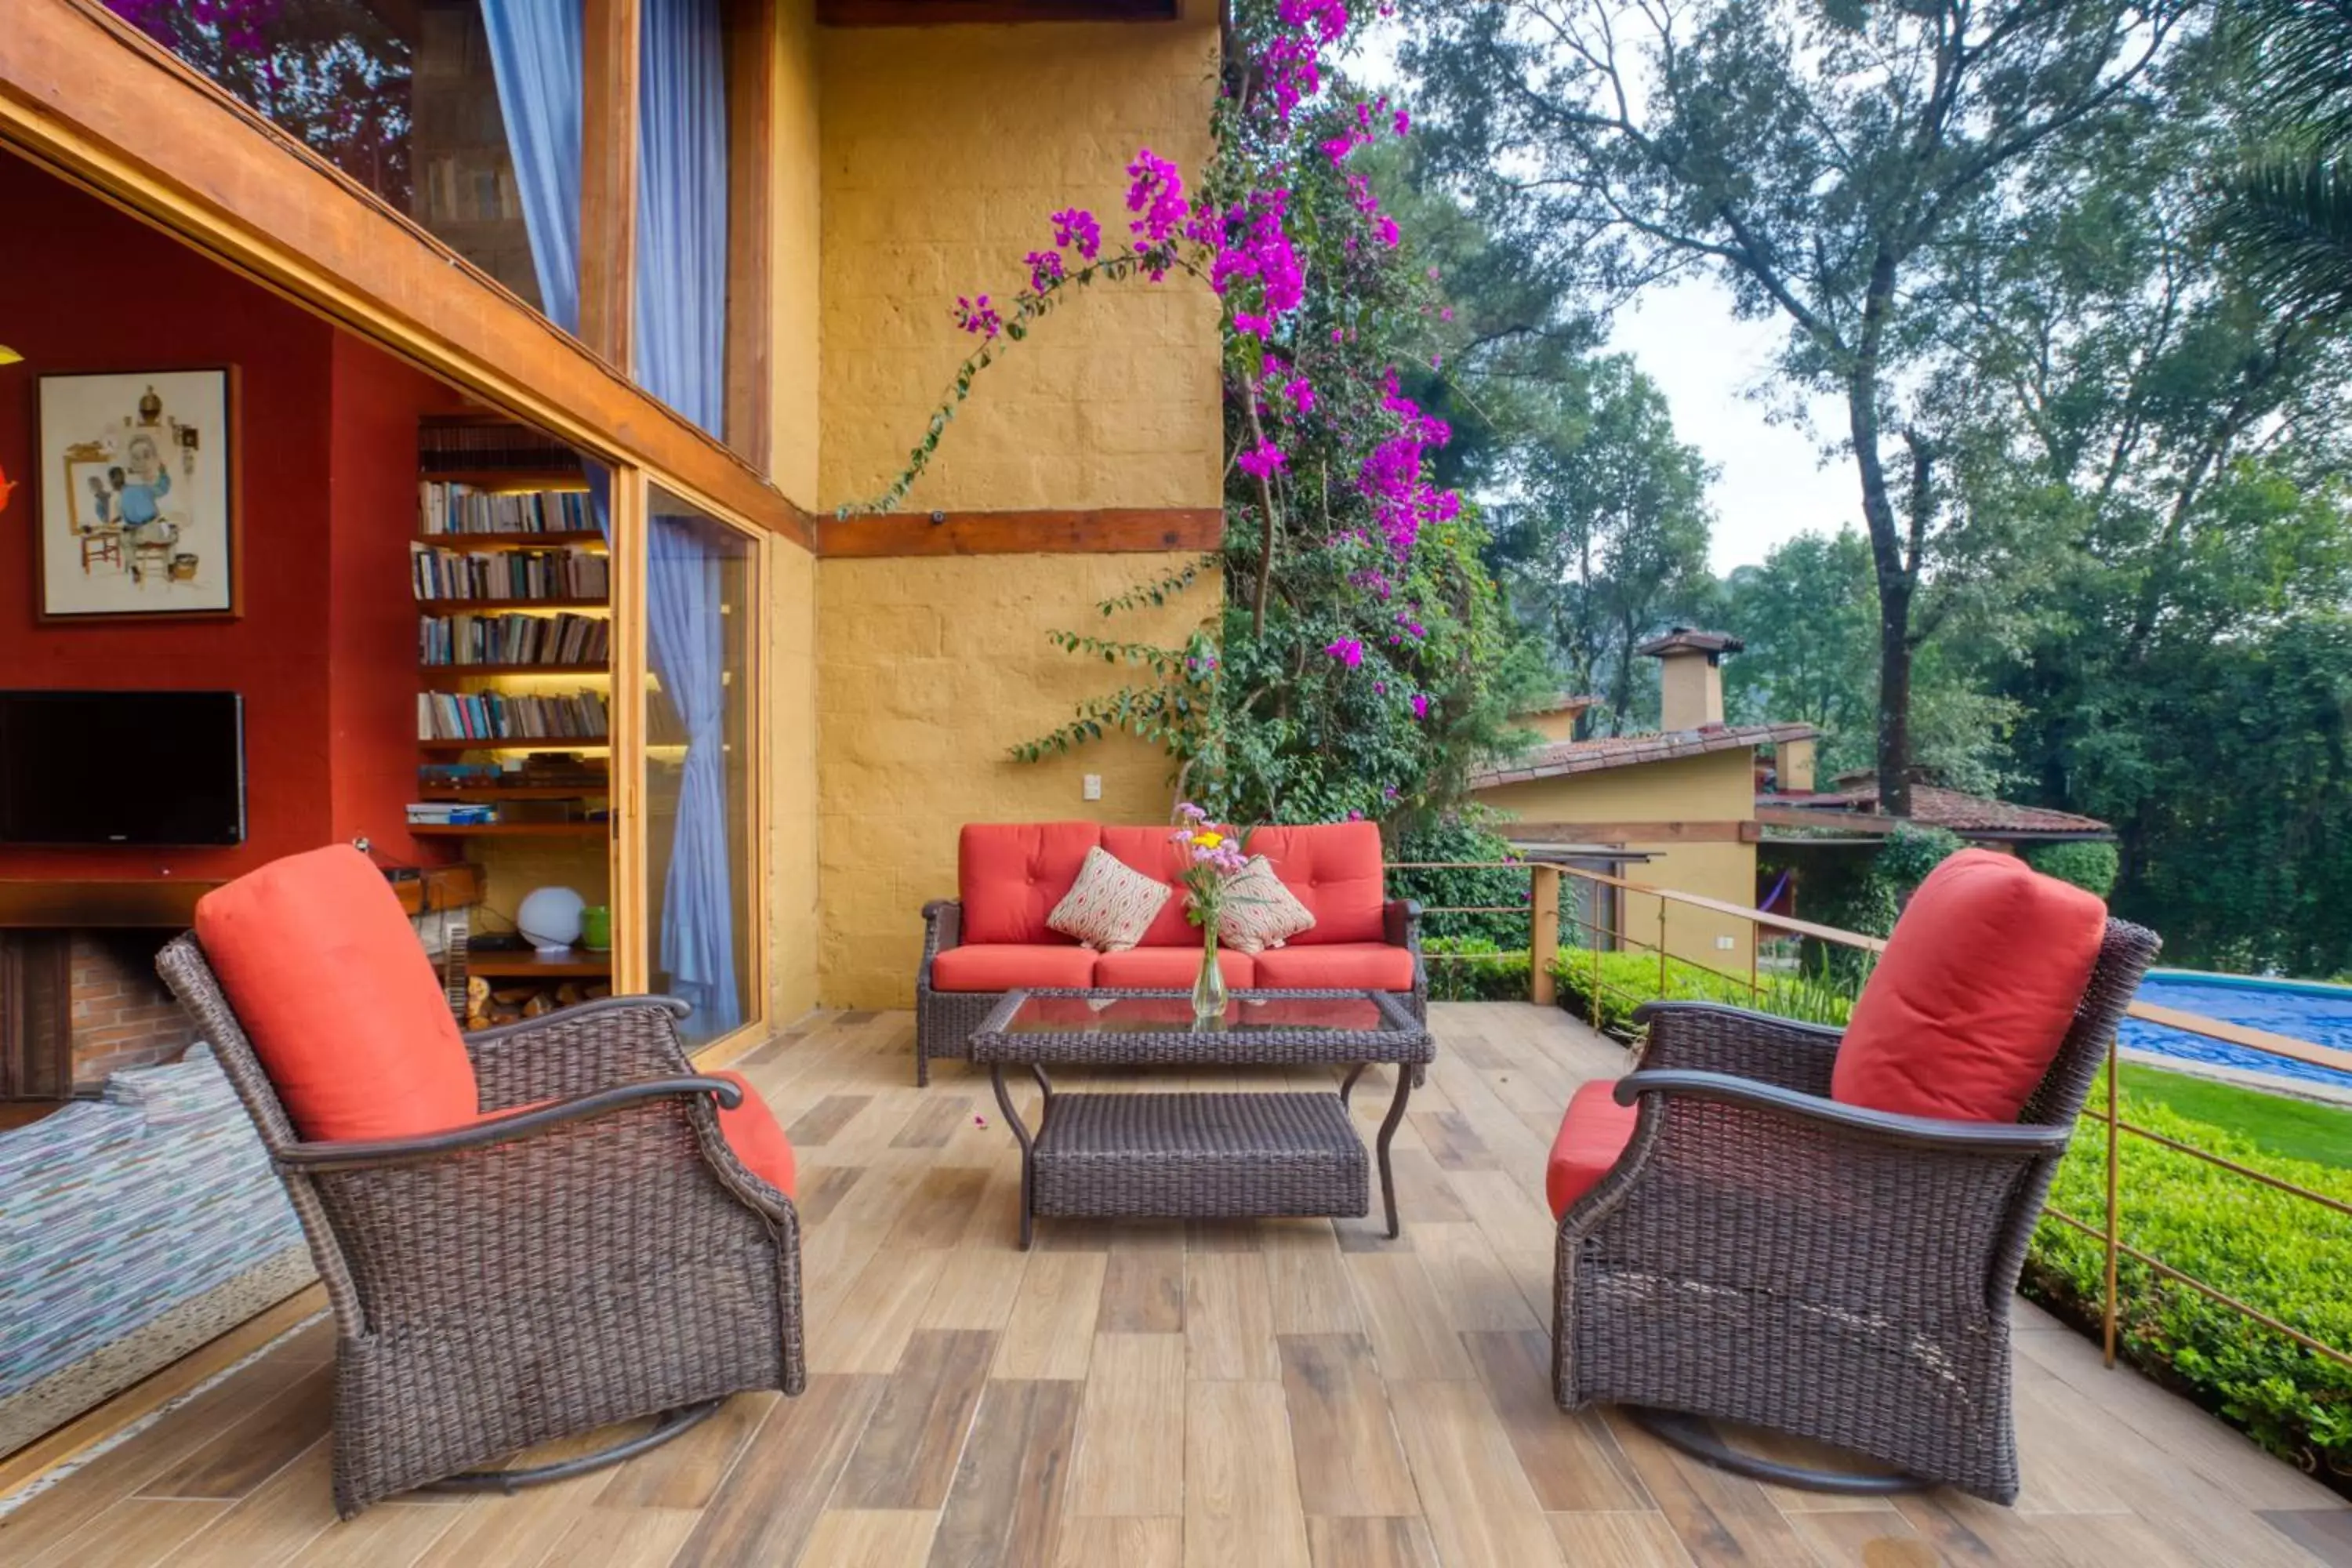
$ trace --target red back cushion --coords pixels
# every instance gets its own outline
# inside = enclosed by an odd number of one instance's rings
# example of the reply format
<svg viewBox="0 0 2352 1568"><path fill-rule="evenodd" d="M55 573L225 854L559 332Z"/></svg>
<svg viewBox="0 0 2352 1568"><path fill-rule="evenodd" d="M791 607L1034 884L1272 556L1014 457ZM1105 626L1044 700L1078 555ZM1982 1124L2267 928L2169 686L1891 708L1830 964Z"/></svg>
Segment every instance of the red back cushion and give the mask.
<svg viewBox="0 0 2352 1568"><path fill-rule="evenodd" d="M1101 827L1091 821L965 825L959 838L959 876L962 942L1076 945L1074 939L1050 930L1045 922L1053 909L1074 885L1087 852L1100 842Z"/></svg>
<svg viewBox="0 0 2352 1568"><path fill-rule="evenodd" d="M1384 887L1381 842L1377 826L1368 821L1322 825L1260 827L1248 837L1248 852L1265 855L1284 884L1315 917L1315 925L1289 940L1286 946L1384 941Z"/></svg>
<svg viewBox="0 0 2352 1568"><path fill-rule="evenodd" d="M478 1093L468 1056L434 970L385 878L358 850L340 845L277 860L202 897L195 910L195 934L291 1121L306 1141L404 1138L464 1125L478 1115Z"/></svg>
<svg viewBox="0 0 2352 1568"><path fill-rule="evenodd" d="M1173 826L1107 826L1102 828L1102 847L1122 863L1171 887L1173 892L1139 943L1139 947L1188 946L1197 948L1203 944L1200 929L1191 924L1186 915L1188 893L1181 879L1187 858L1172 841Z"/></svg>
<svg viewBox="0 0 2352 1568"><path fill-rule="evenodd" d="M2105 931L2105 908L2095 894L2034 872L2012 856L1969 848L1938 865L1916 890L1855 1006L1836 1058L1831 1089L1836 1100L1877 1110L1937 1118L1996 1122L2015 1121L2062 1046L2098 956Z"/></svg>

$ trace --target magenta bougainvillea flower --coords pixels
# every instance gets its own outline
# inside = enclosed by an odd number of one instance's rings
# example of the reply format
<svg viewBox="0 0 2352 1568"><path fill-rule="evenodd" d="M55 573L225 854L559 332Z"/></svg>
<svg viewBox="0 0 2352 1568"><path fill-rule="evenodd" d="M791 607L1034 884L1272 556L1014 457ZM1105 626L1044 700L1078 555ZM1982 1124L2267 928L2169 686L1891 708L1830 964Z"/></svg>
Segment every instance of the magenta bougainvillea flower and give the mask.
<svg viewBox="0 0 2352 1568"><path fill-rule="evenodd" d="M1058 249L1032 250L1024 258L1031 269L1031 288L1041 292L1065 277L1065 263L1061 253Z"/></svg>
<svg viewBox="0 0 2352 1568"><path fill-rule="evenodd" d="M1411 707L1416 720L1426 720L1431 705L1431 697L1425 693L1417 692L1411 698Z"/></svg>
<svg viewBox="0 0 2352 1568"><path fill-rule="evenodd" d="M1089 210L1070 207L1052 215L1056 246L1067 248L1075 248L1082 259L1090 262L1098 257L1100 247L1100 228L1097 221Z"/></svg>
<svg viewBox="0 0 2352 1568"><path fill-rule="evenodd" d="M1003 327L1002 316L992 305L990 296L984 293L972 300L959 296L956 304L956 314L959 324L964 331L992 339L998 336Z"/></svg>
<svg viewBox="0 0 2352 1568"><path fill-rule="evenodd" d="M1286 456L1269 440L1262 440L1255 446L1242 452L1235 458L1236 465L1244 472L1260 479L1267 479L1286 466Z"/></svg>
<svg viewBox="0 0 2352 1568"><path fill-rule="evenodd" d="M1324 652L1351 669L1360 666L1363 659L1363 646L1360 639L1349 637L1337 638L1324 647Z"/></svg>

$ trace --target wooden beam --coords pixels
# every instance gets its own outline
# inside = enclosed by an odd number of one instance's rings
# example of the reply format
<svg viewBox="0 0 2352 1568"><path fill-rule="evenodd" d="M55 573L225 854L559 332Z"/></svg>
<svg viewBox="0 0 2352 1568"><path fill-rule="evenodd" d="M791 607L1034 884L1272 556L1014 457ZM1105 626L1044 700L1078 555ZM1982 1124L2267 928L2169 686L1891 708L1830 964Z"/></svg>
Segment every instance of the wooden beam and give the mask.
<svg viewBox="0 0 2352 1568"><path fill-rule="evenodd" d="M583 0L583 129L579 264L580 338L590 350L624 372L631 369L635 280L641 17L639 0Z"/></svg>
<svg viewBox="0 0 2352 1568"><path fill-rule="evenodd" d="M1143 22L1177 20L1182 13L1181 0L818 0L817 19L822 26L848 27L928 26L966 24L1013 24L1058 22Z"/></svg>
<svg viewBox="0 0 2352 1568"><path fill-rule="evenodd" d="M725 435L728 445L755 469L765 475L772 467L774 142L779 49L777 0L730 0L727 9L730 140Z"/></svg>
<svg viewBox="0 0 2352 1568"><path fill-rule="evenodd" d="M1883 837L1892 834L1906 820L1869 813L1808 809L1797 807L1759 805L1756 809L1756 821L1769 826L1829 829Z"/></svg>
<svg viewBox="0 0 2352 1568"><path fill-rule="evenodd" d="M1533 822L1511 821L1498 825L1498 831L1515 843L1663 844L1726 842L1754 843L1760 841L1760 824L1751 820L1678 821Z"/></svg>
<svg viewBox="0 0 2352 1568"><path fill-rule="evenodd" d="M6 0L6 24L0 26L0 141L143 220L436 375L605 459L644 463L721 509L809 548L814 532L785 498L726 447L662 404L423 229L93 0Z"/></svg>
<svg viewBox="0 0 2352 1568"><path fill-rule="evenodd" d="M1149 509L898 513L824 520L818 526L819 553L828 559L1015 553L1096 553L1216 549L1222 542L1223 514L1216 507Z"/></svg>

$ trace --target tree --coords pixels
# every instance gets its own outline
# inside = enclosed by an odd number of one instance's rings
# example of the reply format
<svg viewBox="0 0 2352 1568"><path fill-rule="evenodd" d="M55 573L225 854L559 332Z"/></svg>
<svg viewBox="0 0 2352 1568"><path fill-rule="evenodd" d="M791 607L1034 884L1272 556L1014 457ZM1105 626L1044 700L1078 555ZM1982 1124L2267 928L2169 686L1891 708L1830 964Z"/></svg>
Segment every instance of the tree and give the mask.
<svg viewBox="0 0 2352 1568"><path fill-rule="evenodd" d="M1946 323L1932 281L1990 210L2050 198L2041 174L2054 152L2133 101L2189 7L2183 0L1928 0L1896 7L1723 0L1626 8L1605 0L1440 0L1403 57L1447 136L1448 173L1479 193L1497 222L1547 239L1565 266L1620 297L1695 267L1723 277L1743 315L1781 318L1790 330L1781 365L1789 389L1834 396L1844 405L1843 447L1855 467L1878 605L1878 710L1874 748L1883 801L1908 813L1914 654L1923 637L1913 607L1939 545L1941 442L1906 387Z"/></svg>
<svg viewBox="0 0 2352 1568"><path fill-rule="evenodd" d="M2270 145L2220 182L2221 231L2272 290L2294 301L2340 315L2352 312L2352 8L2339 0L2236 0L2230 20L2251 53L2250 99Z"/></svg>

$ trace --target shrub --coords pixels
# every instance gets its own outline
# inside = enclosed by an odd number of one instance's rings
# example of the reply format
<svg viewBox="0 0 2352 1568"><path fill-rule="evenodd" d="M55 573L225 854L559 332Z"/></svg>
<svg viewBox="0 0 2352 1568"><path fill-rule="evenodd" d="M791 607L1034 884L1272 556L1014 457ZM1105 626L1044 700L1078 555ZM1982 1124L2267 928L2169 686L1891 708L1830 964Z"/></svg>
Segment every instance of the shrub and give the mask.
<svg viewBox="0 0 2352 1568"><path fill-rule="evenodd" d="M1937 865L1967 846L1962 839L1949 829L1905 823L1891 833L1875 855L1874 871L1895 888L1898 897L1909 894ZM1869 933L1883 936L1888 932L1881 931Z"/></svg>
<svg viewBox="0 0 2352 1568"><path fill-rule="evenodd" d="M1600 1027L1613 1035L1628 1038L1636 1031L1631 1015L1643 1003L1658 999L1714 1001L1808 1022L1843 1024L1850 1010L1853 993L1814 977L1760 975L1752 992L1748 979L1670 956L1665 963L1665 985L1661 989L1659 956L1643 952L1605 952L1596 954L1588 949L1562 948L1553 964L1563 1006L1580 1017L1593 1017L1597 973Z"/></svg>
<svg viewBox="0 0 2352 1568"><path fill-rule="evenodd" d="M2027 862L2036 870L2085 889L2105 900L2112 891L2119 872L2119 856L2115 843L2097 841L2074 841L2034 846L2026 855Z"/></svg>
<svg viewBox="0 0 2352 1568"><path fill-rule="evenodd" d="M1482 937L1447 937L1426 940L1423 946L1433 1001L1524 1001L1529 995L1531 956L1525 944L1511 950Z"/></svg>
<svg viewBox="0 0 2352 1568"><path fill-rule="evenodd" d="M1427 909L1508 906L1512 912L1480 914L1425 914L1423 931L1427 939L1471 938L1485 942L1493 951L1507 951L1516 942L1521 949L1523 983L1527 945L1531 934L1527 907L1530 898L1529 876L1526 869L1400 869L1390 874L1391 897L1417 900ZM1487 828L1457 817L1447 817L1399 836L1390 858L1398 862L1490 862L1517 859L1511 843Z"/></svg>
<svg viewBox="0 0 2352 1568"><path fill-rule="evenodd" d="M2248 1303L2325 1344L2352 1348L2352 1218L2148 1142L2126 1135L2120 1145L2123 1239L2166 1264ZM2345 1489L2352 1486L2352 1373L2126 1257L2119 1268L2121 1352L2132 1363L2170 1380L2273 1451ZM2104 1296L2104 1247L2099 1239L2045 1218L2032 1239L2026 1291L2079 1322L2096 1323ZM2299 1185L2352 1203L2352 1172L2267 1154L2244 1139L2186 1118L2126 1089L2126 1120ZM2051 1205L2097 1228L2105 1226L2105 1129L2089 1121L2080 1126L2051 1192Z"/></svg>

